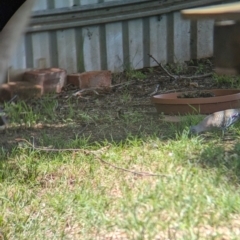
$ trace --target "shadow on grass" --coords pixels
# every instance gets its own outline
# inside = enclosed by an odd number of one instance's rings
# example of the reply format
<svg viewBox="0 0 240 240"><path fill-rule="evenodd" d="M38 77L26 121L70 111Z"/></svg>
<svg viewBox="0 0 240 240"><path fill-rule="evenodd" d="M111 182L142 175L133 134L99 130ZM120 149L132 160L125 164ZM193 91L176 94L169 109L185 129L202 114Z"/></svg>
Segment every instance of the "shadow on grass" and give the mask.
<svg viewBox="0 0 240 240"><path fill-rule="evenodd" d="M72 148L79 149L95 149L106 144L111 144L119 146L127 144L132 140L142 142L151 139L158 139L163 143L170 141L177 143L183 140L187 142L189 138L188 133L188 127L197 122L199 118L187 117L184 121L176 123L167 123L159 120L159 115L150 116L146 114L138 121L133 121L128 115L127 119L118 119L111 121L101 121L88 123L80 122L74 122L66 124L51 124L39 125L36 127L13 127L4 132L1 132L0 142L2 150L0 152L1 163L0 170L2 173L2 178L10 177L6 175L7 171L11 177L18 175L18 171L22 172L21 160L16 160L22 154L29 156L26 161L25 169L21 175L22 179L18 180L23 182L35 179L38 174L37 172L38 160L41 155L41 160L45 154L49 160L49 154L53 159L60 153L50 152L32 151L32 147L20 139L25 139L33 145L37 147L60 149ZM235 142L235 147L230 151L226 151L222 145L218 146L213 144L206 145L204 149L198 152L193 160L194 163L203 168L219 168L229 178L233 179L235 182L240 180L240 142ZM185 150L180 144L179 146Z"/></svg>
<svg viewBox="0 0 240 240"><path fill-rule="evenodd" d="M226 180L233 183L239 183L240 181L240 142L236 140L230 150L226 150L223 146L213 146L212 144L204 149L198 156L197 165L202 167L203 168L211 169L216 169L222 174L226 176Z"/></svg>

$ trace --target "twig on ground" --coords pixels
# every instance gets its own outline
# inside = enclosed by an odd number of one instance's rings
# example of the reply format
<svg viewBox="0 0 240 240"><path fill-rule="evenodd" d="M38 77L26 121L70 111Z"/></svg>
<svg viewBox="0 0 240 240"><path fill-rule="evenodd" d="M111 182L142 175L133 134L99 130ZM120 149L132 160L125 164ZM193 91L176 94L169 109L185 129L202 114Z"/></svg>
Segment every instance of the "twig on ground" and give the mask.
<svg viewBox="0 0 240 240"><path fill-rule="evenodd" d="M90 124L86 124L81 130L78 134L79 134L79 135L83 133L88 126Z"/></svg>
<svg viewBox="0 0 240 240"><path fill-rule="evenodd" d="M96 94L97 95L98 95L100 94L96 91L99 90L103 91L105 89L103 88L95 87L97 88L86 88L76 91L78 92L73 93L73 96L80 96L84 93L87 92L88 93L92 92Z"/></svg>
<svg viewBox="0 0 240 240"><path fill-rule="evenodd" d="M187 90L184 88L182 89L174 89L166 91L162 91L163 94L168 93L175 92L179 92Z"/></svg>
<svg viewBox="0 0 240 240"><path fill-rule="evenodd" d="M146 172L140 172L131 170L117 166L106 161L99 157L97 154L105 152L108 148L109 150L110 145L109 145L97 150L93 150L77 149L70 149L72 148L66 149L56 149L50 148L52 149L44 148L45 147L42 148L36 147L31 143L25 139L19 138L16 139L16 141L22 141L26 142L29 146L31 146L33 150L36 150L48 152L55 152L74 151L78 151L83 153L87 155L89 154L93 154L96 158L99 161L116 169L131 173L136 175L143 176L149 176L168 177L172 177L172 176L165 174L158 174Z"/></svg>
<svg viewBox="0 0 240 240"><path fill-rule="evenodd" d="M162 69L169 77L175 79L173 80L188 79L197 79L207 77L212 76L213 73L209 73L201 75L192 76L188 77L190 76L183 76L179 75L181 76L174 75L169 73L166 68L164 68L162 64L157 61L157 60L150 54L147 55L154 60Z"/></svg>
<svg viewBox="0 0 240 240"><path fill-rule="evenodd" d="M148 95L152 96L155 95L158 91L160 87L160 84L156 84L158 85L156 86L154 91Z"/></svg>
<svg viewBox="0 0 240 240"><path fill-rule="evenodd" d="M169 77L175 79L173 80L178 80L179 77L175 75L170 74L167 70L167 69L164 68L162 64L157 61L151 54L148 54L148 56L154 60L162 69Z"/></svg>
<svg viewBox="0 0 240 240"><path fill-rule="evenodd" d="M13 101L19 96L15 95L7 102L9 104L13 102Z"/></svg>
<svg viewBox="0 0 240 240"><path fill-rule="evenodd" d="M31 143L25 139L19 138L14 139L19 142L21 141L25 142L35 150L43 151L48 152L57 152L72 151L79 151L83 152L86 150L80 149L69 148L67 149L57 149L44 147L40 148L41 147L36 147Z"/></svg>
<svg viewBox="0 0 240 240"><path fill-rule="evenodd" d="M132 81L130 81L117 84L111 86L109 87L113 88L125 85L131 85L137 82L134 80Z"/></svg>
<svg viewBox="0 0 240 240"><path fill-rule="evenodd" d="M152 176L167 177L172 177L172 176L164 174L158 174L146 172L139 172L123 168L112 164L96 156L98 160L116 169L117 169L127 172L142 176Z"/></svg>
<svg viewBox="0 0 240 240"><path fill-rule="evenodd" d="M208 74L199 75L188 77L180 76L181 78L190 79L197 79L211 76L214 74L212 73L206 73Z"/></svg>
<svg viewBox="0 0 240 240"><path fill-rule="evenodd" d="M87 93L92 92L96 94L97 95L99 95L99 92L98 91L102 92L109 91L111 89L119 87L120 88L126 85L129 86L127 85L131 85L137 82L135 81L129 81L131 82L126 82L113 85L109 87L98 87L86 88L76 91L78 92L73 93L73 96L80 96L84 93Z"/></svg>
<svg viewBox="0 0 240 240"><path fill-rule="evenodd" d="M160 93L161 94L170 93L174 92L173 93L181 91L185 91L187 89L183 88L185 89L174 89L166 91L157 90L155 93L155 91L149 94L150 93L147 93L141 96L141 97L145 98L147 96L152 96Z"/></svg>

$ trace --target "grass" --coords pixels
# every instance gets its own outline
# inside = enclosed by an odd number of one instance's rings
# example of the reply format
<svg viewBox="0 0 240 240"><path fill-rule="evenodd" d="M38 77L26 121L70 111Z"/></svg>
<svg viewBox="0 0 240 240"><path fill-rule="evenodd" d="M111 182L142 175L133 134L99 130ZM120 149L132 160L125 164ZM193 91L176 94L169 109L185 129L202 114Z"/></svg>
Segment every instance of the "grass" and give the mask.
<svg viewBox="0 0 240 240"><path fill-rule="evenodd" d="M12 145L11 149L3 144L0 151L0 233L7 239L185 239L239 239L240 230L240 191L239 187L240 167L240 137L239 124L231 127L224 139L217 133L189 137L189 126L195 124L201 119L197 116L185 116L180 123L171 123L162 121L162 116L152 116L142 106L140 111L130 106L134 99L124 90L121 105L124 111L118 117L110 99L104 99L102 107L100 100L96 103L99 109L95 109L91 106L85 109L76 101L61 102L48 96L37 103L28 104L23 102L7 105L6 110L11 117L11 124L5 137L8 144ZM15 142L14 138L23 138L39 147L46 147L42 150L35 148L23 141ZM81 149L57 152L47 151L51 148L62 149L66 148ZM83 124L88 125L91 130L81 134ZM147 176L138 172L158 173L158 176ZM42 123L41 130L34 129ZM97 140L91 136L103 136ZM125 172L123 168L134 172ZM122 169L113 167L109 163Z"/></svg>
<svg viewBox="0 0 240 240"><path fill-rule="evenodd" d="M8 239L97 239L107 239L107 235L113 237L119 234L127 239L167 239L170 235L172 239L212 239L217 236L222 237L224 233L227 239L237 239L240 216L239 178L239 143L234 146L238 149L236 153L229 151L227 159L223 148L218 140L214 143L205 142L201 137L195 137L190 139L183 134L172 140L164 141L154 138L144 141L134 138L130 138L125 142L117 144L112 143L109 149L100 153L99 157L110 163L139 172L152 172L160 174L160 177L139 176L121 171L99 162L97 157L93 154L85 154L80 151L76 152L51 153L30 149L26 146L16 148L10 155L2 152L1 170L0 174L1 186L0 200L1 204L1 218L0 222L1 230ZM81 139L75 138L66 147L77 147L83 149L98 150L110 143L89 144ZM229 232L224 231L227 225Z"/></svg>
<svg viewBox="0 0 240 240"><path fill-rule="evenodd" d="M237 76L220 75L215 74L213 75L213 79L217 84L218 85L227 85L228 87L235 88L239 88L240 84L240 78Z"/></svg>
<svg viewBox="0 0 240 240"><path fill-rule="evenodd" d="M142 80L146 79L147 76L143 72L136 70L131 66L127 66L126 68L125 66L125 74L127 79L130 80L136 79L138 80Z"/></svg>
<svg viewBox="0 0 240 240"><path fill-rule="evenodd" d="M170 64L167 64L166 69L167 67L167 70L174 74L178 75L183 74L185 74L187 71L187 65L182 63L174 63Z"/></svg>

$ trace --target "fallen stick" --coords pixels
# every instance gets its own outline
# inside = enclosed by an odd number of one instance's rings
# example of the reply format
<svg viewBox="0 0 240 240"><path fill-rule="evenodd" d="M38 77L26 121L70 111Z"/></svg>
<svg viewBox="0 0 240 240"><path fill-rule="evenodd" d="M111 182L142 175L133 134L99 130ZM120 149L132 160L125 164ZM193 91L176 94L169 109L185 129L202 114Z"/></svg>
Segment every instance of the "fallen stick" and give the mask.
<svg viewBox="0 0 240 240"><path fill-rule="evenodd" d="M166 68L164 68L162 64L157 61L157 60L150 54L147 55L154 60L161 68L169 77L175 79L173 80L188 79L195 79L207 77L212 76L213 73L209 73L201 75L192 76L188 77L189 76L185 76L179 75L181 76L174 75L169 73Z"/></svg>
<svg viewBox="0 0 240 240"><path fill-rule="evenodd" d="M113 85L107 88L102 87L98 87L86 88L76 91L78 92L73 93L73 96L77 96L80 95L85 92L93 92L98 95L100 94L96 91L98 90L101 91L105 91L109 89L112 89L117 87L121 87L125 85L131 85L135 83L136 83L136 81L132 81L130 82L126 82Z"/></svg>
<svg viewBox="0 0 240 240"><path fill-rule="evenodd" d="M173 80L177 80L179 77L175 75L170 74L167 70L167 69L164 68L162 64L157 61L151 54L148 54L148 56L154 60L162 69L169 77L175 79Z"/></svg>
<svg viewBox="0 0 240 240"><path fill-rule="evenodd" d="M208 77L213 75L213 73L208 73L206 74L193 76L189 77L185 76L186 77L183 76L179 76L185 79L196 79L201 78Z"/></svg>
<svg viewBox="0 0 240 240"><path fill-rule="evenodd" d="M87 155L89 154L93 154L99 162L103 163L112 167L116 169L131 173L136 175L145 176L149 176L168 177L172 177L171 175L163 174L158 174L147 172L140 172L124 168L117 166L104 160L98 156L96 155L99 153L104 153L108 148L109 150L110 145L104 147L98 150L94 150L76 149L70 149L72 148L66 149L56 149L50 148L52 149L41 147L43 148L36 147L31 143L25 139L19 138L16 139L16 141L23 141L33 148L33 150L35 150L49 152L54 152L73 151L78 151L83 153Z"/></svg>
<svg viewBox="0 0 240 240"><path fill-rule="evenodd" d="M159 91L160 85L161 84L157 84L157 85L152 93L149 94L149 96L153 96L154 95Z"/></svg>

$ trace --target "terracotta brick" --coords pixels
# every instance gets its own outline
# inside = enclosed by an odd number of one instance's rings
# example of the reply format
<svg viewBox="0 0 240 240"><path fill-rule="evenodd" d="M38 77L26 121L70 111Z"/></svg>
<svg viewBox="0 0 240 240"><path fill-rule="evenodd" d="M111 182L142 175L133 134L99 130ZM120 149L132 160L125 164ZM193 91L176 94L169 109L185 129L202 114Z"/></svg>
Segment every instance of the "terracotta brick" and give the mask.
<svg viewBox="0 0 240 240"><path fill-rule="evenodd" d="M28 71L33 70L29 68L27 69L17 69L9 68L9 81L13 81L14 82L19 81L23 81L23 77L25 72Z"/></svg>
<svg viewBox="0 0 240 240"><path fill-rule="evenodd" d="M43 93L43 89L41 85L39 85L27 82L11 82L7 84L11 87L10 88L12 93L12 98L14 95L18 95L18 97L22 99L37 98L41 97L41 96Z"/></svg>
<svg viewBox="0 0 240 240"><path fill-rule="evenodd" d="M9 82L11 83L1 85L0 90L0 101L3 102L8 101L15 95L17 95L20 99L24 99L35 98L41 97L43 90L42 86L34 84L27 82Z"/></svg>
<svg viewBox="0 0 240 240"><path fill-rule="evenodd" d="M72 84L79 87L81 89L95 87L95 88L100 87L109 88L111 85L112 76L111 71L90 71L88 72L72 74L69 74L67 77L67 82L68 84Z"/></svg>
<svg viewBox="0 0 240 240"><path fill-rule="evenodd" d="M2 84L0 87L0 102L3 103L9 101L12 97L12 92L10 86L7 84Z"/></svg>
<svg viewBox="0 0 240 240"><path fill-rule="evenodd" d="M67 75L67 84L71 84L77 87L79 87L79 77L80 79L79 75L81 74L77 73L75 74L71 74Z"/></svg>
<svg viewBox="0 0 240 240"><path fill-rule="evenodd" d="M43 93L55 92L59 93L62 89L66 82L66 78L67 74L66 70L58 68L49 68L45 69L40 69L32 70L24 73L23 80L24 81L30 82L34 84L41 85L43 88Z"/></svg>

